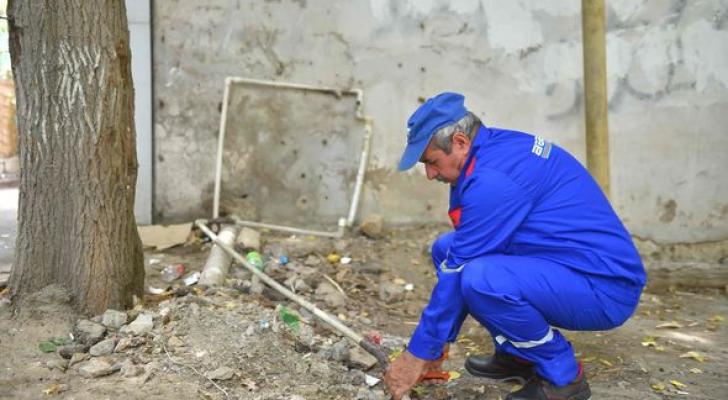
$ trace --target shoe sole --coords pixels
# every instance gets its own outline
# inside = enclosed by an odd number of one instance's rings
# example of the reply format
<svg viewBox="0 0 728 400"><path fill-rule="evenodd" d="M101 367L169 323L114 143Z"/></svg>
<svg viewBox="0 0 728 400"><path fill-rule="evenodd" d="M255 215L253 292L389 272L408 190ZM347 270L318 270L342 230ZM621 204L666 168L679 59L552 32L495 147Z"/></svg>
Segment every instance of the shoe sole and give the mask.
<svg viewBox="0 0 728 400"><path fill-rule="evenodd" d="M590 400L591 398L591 392L590 390L583 393L579 393L568 398L567 400ZM506 400L507 400L511 397L507 395ZM582 396L587 396L585 397Z"/></svg>
<svg viewBox="0 0 728 400"><path fill-rule="evenodd" d="M485 378L498 381L518 381L522 384L525 384L530 377L525 377L518 375L508 375L508 376L484 373L474 369L466 363L465 368L469 374L478 377ZM583 400L579 399L577 400ZM588 399L583 399L584 400Z"/></svg>

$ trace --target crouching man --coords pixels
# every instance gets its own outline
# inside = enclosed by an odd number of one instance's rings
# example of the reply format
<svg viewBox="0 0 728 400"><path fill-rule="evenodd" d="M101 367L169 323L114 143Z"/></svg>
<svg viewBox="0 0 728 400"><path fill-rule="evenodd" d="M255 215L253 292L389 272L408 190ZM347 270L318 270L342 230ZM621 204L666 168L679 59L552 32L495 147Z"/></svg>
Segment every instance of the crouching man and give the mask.
<svg viewBox="0 0 728 400"><path fill-rule="evenodd" d="M589 399L590 391L581 363L576 360L571 344L556 328L580 331L612 329L624 323L635 312L646 278L641 259L628 233L599 187L582 165L566 151L538 136L484 126L476 116L466 110L463 96L455 93L442 93L421 105L408 120L407 145L399 165L399 170L407 170L419 162L424 164L427 178L450 184L449 215L455 230L439 237L432 246L432 257L438 280L406 351L392 363L385 376L385 384L395 399L399 399L430 369L439 367L441 357L448 343L455 341L464 319L469 314L490 332L495 346L495 355L468 357L465 366L472 375L495 379L521 378L526 383L521 389L508 395L507 400Z"/></svg>

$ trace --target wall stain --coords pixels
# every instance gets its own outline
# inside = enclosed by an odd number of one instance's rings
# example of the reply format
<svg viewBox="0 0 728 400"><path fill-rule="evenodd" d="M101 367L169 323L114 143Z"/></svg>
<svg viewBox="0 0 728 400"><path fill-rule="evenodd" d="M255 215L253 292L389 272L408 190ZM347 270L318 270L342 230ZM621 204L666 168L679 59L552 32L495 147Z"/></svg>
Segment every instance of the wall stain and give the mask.
<svg viewBox="0 0 728 400"><path fill-rule="evenodd" d="M676 213L677 204L674 199L670 199L664 204L663 208L663 212L659 218L661 222L665 223L669 223L673 221L675 217Z"/></svg>

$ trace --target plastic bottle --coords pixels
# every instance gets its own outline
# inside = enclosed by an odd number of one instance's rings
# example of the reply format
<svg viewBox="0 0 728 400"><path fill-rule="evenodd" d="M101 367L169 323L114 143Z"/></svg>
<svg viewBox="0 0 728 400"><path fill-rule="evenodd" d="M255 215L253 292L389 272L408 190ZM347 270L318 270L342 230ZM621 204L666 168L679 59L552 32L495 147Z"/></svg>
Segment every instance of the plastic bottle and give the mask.
<svg viewBox="0 0 728 400"><path fill-rule="evenodd" d="M247 261L260 271L263 271L264 265L263 260L261 254L255 251L250 251L252 252L247 253L246 258Z"/></svg>
<svg viewBox="0 0 728 400"><path fill-rule="evenodd" d="M177 279L183 275L185 271L185 268L183 264L178 264L174 265L169 265L164 268L161 272L162 278L165 282L171 282Z"/></svg>

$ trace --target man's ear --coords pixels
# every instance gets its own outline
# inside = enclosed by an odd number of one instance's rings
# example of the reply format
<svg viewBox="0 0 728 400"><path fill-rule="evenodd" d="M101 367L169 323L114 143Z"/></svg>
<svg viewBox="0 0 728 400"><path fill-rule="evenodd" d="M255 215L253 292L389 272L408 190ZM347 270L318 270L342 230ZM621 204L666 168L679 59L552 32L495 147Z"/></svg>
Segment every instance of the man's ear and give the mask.
<svg viewBox="0 0 728 400"><path fill-rule="evenodd" d="M453 148L469 148L470 144L470 140L467 135L461 132L455 132L452 138L453 144Z"/></svg>

